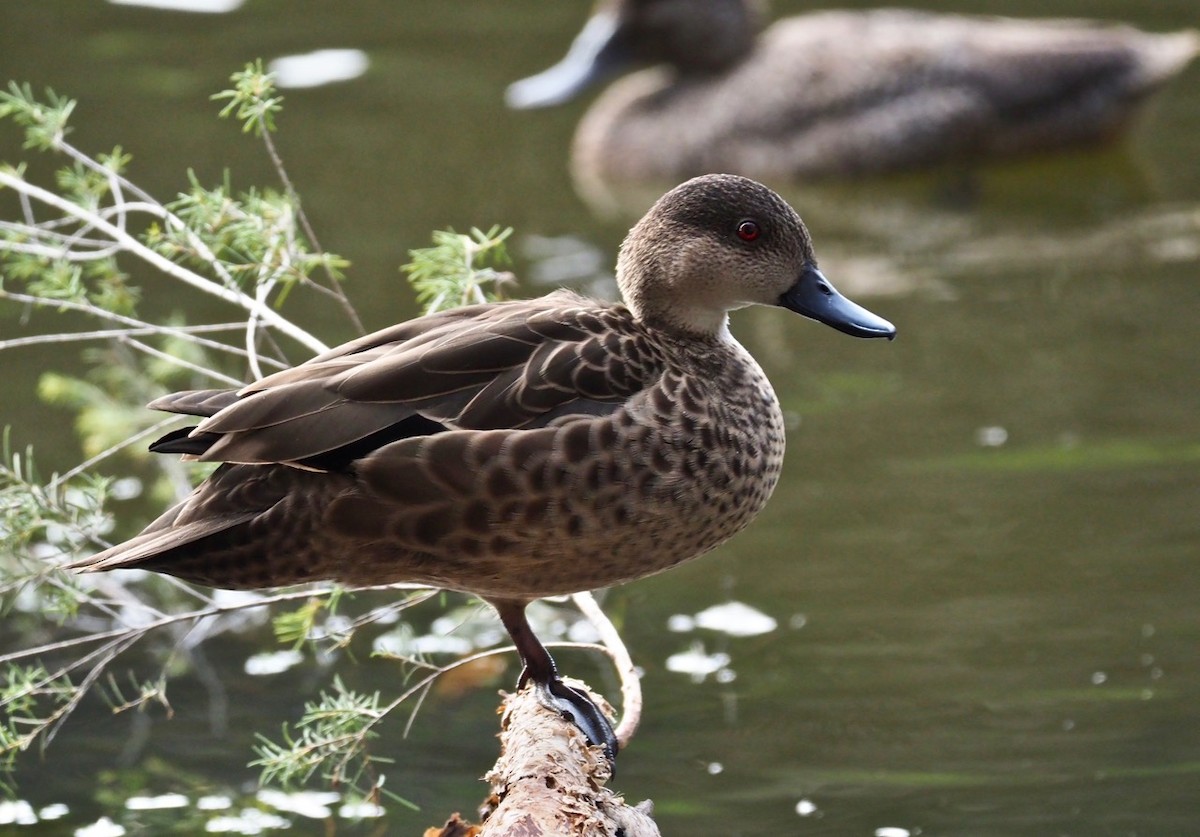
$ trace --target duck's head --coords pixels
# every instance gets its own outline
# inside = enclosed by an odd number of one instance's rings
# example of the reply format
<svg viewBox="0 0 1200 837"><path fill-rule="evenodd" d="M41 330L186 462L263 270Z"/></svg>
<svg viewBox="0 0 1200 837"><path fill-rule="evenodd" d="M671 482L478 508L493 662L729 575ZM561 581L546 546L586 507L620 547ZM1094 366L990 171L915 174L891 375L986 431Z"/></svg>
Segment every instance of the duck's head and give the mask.
<svg viewBox="0 0 1200 837"><path fill-rule="evenodd" d="M510 85L505 96L510 107L522 109L557 105L569 100L587 88L633 68L667 63L682 74L718 73L736 63L752 49L760 24L759 4L753 0L602 0L573 42L566 56L554 67Z"/></svg>
<svg viewBox="0 0 1200 837"><path fill-rule="evenodd" d="M667 192L631 230L621 247L616 277L626 303L638 318L660 329L704 335L724 334L729 311L754 304L784 307L854 336L894 338L895 326L840 295L818 269L809 234L795 210L773 191L759 183L740 176L719 174L697 177Z"/></svg>

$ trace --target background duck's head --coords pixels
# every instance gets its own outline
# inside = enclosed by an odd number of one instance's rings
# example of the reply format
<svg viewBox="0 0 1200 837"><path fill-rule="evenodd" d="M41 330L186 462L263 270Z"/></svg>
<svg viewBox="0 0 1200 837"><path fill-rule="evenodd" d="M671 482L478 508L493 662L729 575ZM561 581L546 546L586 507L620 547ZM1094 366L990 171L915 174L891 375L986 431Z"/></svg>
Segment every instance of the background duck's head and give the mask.
<svg viewBox="0 0 1200 837"><path fill-rule="evenodd" d="M726 331L728 311L754 304L781 306L858 337L894 337L894 326L840 295L818 270L810 236L796 211L775 192L751 179L718 173L694 178L667 192L631 230L620 250L616 277L626 303L638 318L660 329L715 336Z"/></svg>
<svg viewBox="0 0 1200 837"><path fill-rule="evenodd" d="M573 42L566 56L550 69L510 85L505 95L508 106L520 109L550 106L565 102L589 87L636 67L666 64L685 74L706 74L724 71L750 52L762 22L759 4L748 0L602 0Z"/></svg>

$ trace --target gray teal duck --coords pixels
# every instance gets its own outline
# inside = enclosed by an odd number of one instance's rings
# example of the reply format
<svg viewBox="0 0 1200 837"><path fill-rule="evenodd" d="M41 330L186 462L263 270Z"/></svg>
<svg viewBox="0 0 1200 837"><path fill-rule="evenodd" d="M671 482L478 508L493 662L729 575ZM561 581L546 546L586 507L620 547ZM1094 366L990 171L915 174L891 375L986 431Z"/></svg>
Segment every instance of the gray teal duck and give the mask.
<svg viewBox="0 0 1200 837"><path fill-rule="evenodd" d="M715 175L694 179L665 194L628 235L619 253L617 276L625 304L600 303L562 290L537 299L470 306L425 316L370 334L237 390L188 391L159 398L150 407L203 418L197 426L172 432L150 449L223 464L190 495L132 539L71 565L82 572L140 568L219 588L263 588L330 579L350 584L421 583L478 595L496 608L523 659L525 680L536 682L546 702L572 715L590 739L616 753L611 728L592 703L560 682L553 661L527 624L523 609L534 598L600 588L655 574L711 550L748 524L766 503L781 472L785 428L776 396L760 367L728 331L728 311L753 304L786 308L855 336L892 338L894 326L839 295L818 270L809 235L795 211L771 190L743 177Z"/></svg>
<svg viewBox="0 0 1200 837"><path fill-rule="evenodd" d="M574 139L571 165L586 193L600 183L676 181L702 173L724 171L760 178L814 179L875 174L968 159L1010 155L1101 140L1120 132L1145 97L1183 69L1200 49L1196 31L1152 35L1127 26L1076 20L1027 20L928 13L914 10L822 11L786 18L761 31L754 0L602 0L560 64L508 87L507 101L518 109L558 104L631 68L651 67L610 85L581 119Z"/></svg>

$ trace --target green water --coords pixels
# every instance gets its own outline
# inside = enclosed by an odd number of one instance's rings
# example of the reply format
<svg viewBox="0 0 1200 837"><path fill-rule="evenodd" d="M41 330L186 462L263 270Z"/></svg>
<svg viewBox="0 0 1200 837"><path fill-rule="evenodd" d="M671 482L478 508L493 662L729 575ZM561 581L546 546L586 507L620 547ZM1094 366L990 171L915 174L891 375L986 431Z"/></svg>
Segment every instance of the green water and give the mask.
<svg viewBox="0 0 1200 837"><path fill-rule="evenodd" d="M611 592L606 600L645 675L645 725L622 760L616 786L632 799L653 798L664 834L869 835L884 827L937 835L1200 835L1200 348L1196 341L1200 291L1200 65L1165 91L1129 142L1116 149L854 187L784 190L811 226L825 271L838 286L899 325L900 339L887 345L854 341L776 310L739 313L733 328L768 370L793 423L784 480L762 518L718 552L672 573ZM514 225L518 236L577 236L609 266L629 219L596 219L574 193L566 167L567 142L585 103L533 114L503 109L504 85L555 61L587 11L583 2L310 2L252 0L232 15L185 15L68 0L0 5L0 79L18 78L77 97L75 144L96 151L119 144L134 155L133 178L161 197L184 187L189 166L210 183L228 166L237 186L273 182L259 146L215 118L209 97L244 61L329 47L360 47L372 60L368 75L347 84L288 92L279 145L325 246L353 260L348 290L373 328L411 315L415 309L395 267L437 227ZM194 833L204 818L128 814L123 801L133 790L244 793L254 733L293 720L333 674L316 666L253 679L241 674L243 659L272 642L262 633L206 645L208 679L182 678L170 691L175 716L110 716L100 702L86 704L41 760L29 760L19 793L36 807L65 802L66 818L0 833L65 834L106 814L146 833ZM494 686L460 698L428 700L409 738L390 728L378 748L396 760L387 785L422 807L420 814L395 807L384 826L337 825L337 833L413 833L477 802L495 751ZM60 360L41 349L4 357L3 421L60 467L77 459L68 420L33 397L37 374ZM980 11L1115 17L1161 31L1197 23L1196 2L1140 2L981 3ZM776 631L748 638L667 631L668 620L735 598L777 619ZM665 665L695 642L731 657L731 676L695 683ZM337 667L353 687L395 693L400 675L384 661ZM314 307L300 314L330 344L351 334ZM596 662L566 654L563 665L612 691ZM289 834L326 834L326 824L295 816ZM8 132L0 147L11 160L18 140ZM518 255L518 275L535 269ZM6 313L3 334L20 328Z"/></svg>

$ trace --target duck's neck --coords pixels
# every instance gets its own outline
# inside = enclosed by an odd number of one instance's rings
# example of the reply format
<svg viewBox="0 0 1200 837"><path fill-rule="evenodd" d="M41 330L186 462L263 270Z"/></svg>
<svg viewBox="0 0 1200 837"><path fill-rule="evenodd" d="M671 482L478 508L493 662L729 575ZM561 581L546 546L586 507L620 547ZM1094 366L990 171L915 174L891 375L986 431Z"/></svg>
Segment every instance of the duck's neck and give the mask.
<svg viewBox="0 0 1200 837"><path fill-rule="evenodd" d="M635 306L631 306L636 317L657 332L670 334L674 337L687 341L718 342L734 341L729 328L729 318L727 312L715 312L710 309L692 308L678 306L665 310L640 310Z"/></svg>

